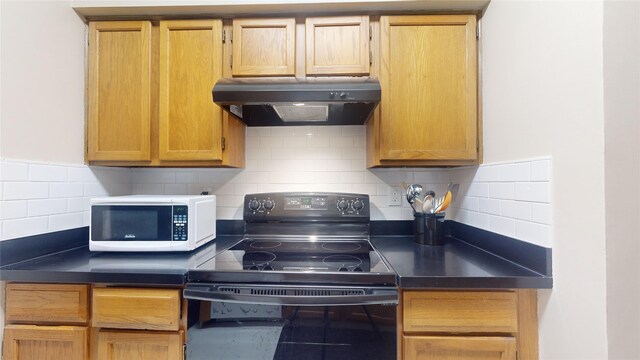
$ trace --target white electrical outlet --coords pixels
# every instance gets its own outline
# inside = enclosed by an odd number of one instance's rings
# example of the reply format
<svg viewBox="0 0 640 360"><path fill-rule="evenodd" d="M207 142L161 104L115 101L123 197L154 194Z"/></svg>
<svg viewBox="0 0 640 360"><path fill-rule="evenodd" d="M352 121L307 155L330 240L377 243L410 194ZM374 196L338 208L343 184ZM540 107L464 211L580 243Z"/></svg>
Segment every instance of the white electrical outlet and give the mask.
<svg viewBox="0 0 640 360"><path fill-rule="evenodd" d="M388 206L401 206L402 204L402 191L401 187L397 186L389 186L388 189Z"/></svg>

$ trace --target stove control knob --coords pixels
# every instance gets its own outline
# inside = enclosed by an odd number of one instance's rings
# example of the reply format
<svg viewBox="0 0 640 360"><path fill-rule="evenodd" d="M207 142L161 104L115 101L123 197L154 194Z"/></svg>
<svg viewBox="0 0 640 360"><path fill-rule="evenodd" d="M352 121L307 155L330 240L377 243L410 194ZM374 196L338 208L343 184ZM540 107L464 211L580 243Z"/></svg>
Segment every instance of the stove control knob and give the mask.
<svg viewBox="0 0 640 360"><path fill-rule="evenodd" d="M259 209L260 203L255 199L254 199L249 202L249 209L253 211L255 211Z"/></svg>
<svg viewBox="0 0 640 360"><path fill-rule="evenodd" d="M259 270L258 266L254 265L251 266L247 269L252 270Z"/></svg>
<svg viewBox="0 0 640 360"><path fill-rule="evenodd" d="M263 205L266 210L270 211L274 208L275 204L272 200L269 199L265 201Z"/></svg>
<svg viewBox="0 0 640 360"><path fill-rule="evenodd" d="M269 271L275 270L274 269L270 264L266 264L263 268L262 270Z"/></svg>
<svg viewBox="0 0 640 360"><path fill-rule="evenodd" d="M357 267L352 271L357 272L363 272L363 270L359 267Z"/></svg>
<svg viewBox="0 0 640 360"><path fill-rule="evenodd" d="M358 199L354 201L352 205L354 210L358 211L362 209L363 209L364 205L363 201Z"/></svg>
<svg viewBox="0 0 640 360"><path fill-rule="evenodd" d="M347 210L349 205L347 201L343 200L341 200L337 203L337 207L340 211L344 211Z"/></svg>
<svg viewBox="0 0 640 360"><path fill-rule="evenodd" d="M338 271L342 272L346 272L349 270L345 267L340 267Z"/></svg>

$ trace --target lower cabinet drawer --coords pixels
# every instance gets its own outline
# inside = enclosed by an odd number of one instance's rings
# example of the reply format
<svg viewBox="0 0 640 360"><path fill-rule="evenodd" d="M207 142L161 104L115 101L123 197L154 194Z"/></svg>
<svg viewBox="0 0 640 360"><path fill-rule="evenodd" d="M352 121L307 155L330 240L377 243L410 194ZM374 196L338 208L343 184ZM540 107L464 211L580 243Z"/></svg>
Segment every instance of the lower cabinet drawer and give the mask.
<svg viewBox="0 0 640 360"><path fill-rule="evenodd" d="M405 360L415 360L419 359L438 360L467 359L465 360L516 360L516 340L512 337L466 337L458 336L454 337L440 336L403 336L403 351Z"/></svg>
<svg viewBox="0 0 640 360"><path fill-rule="evenodd" d="M5 316L8 323L30 323L85 324L88 320L88 285L37 284L28 284L8 283L6 287L6 312Z"/></svg>
<svg viewBox="0 0 640 360"><path fill-rule="evenodd" d="M404 333L411 333L426 332L437 333L517 333L517 293L512 291L403 291L403 315Z"/></svg>
<svg viewBox="0 0 640 360"><path fill-rule="evenodd" d="M7 325L4 330L3 355L3 359L8 360L34 360L53 359L76 360L86 360L88 357L88 330L86 327L66 326L46 326L24 325Z"/></svg>
<svg viewBox="0 0 640 360"><path fill-rule="evenodd" d="M152 332L140 331L114 331L102 330L97 333L94 343L97 348L97 359L102 360L118 360L122 359L131 360L175 360L183 358L182 336L182 332L164 332L156 331Z"/></svg>
<svg viewBox="0 0 640 360"><path fill-rule="evenodd" d="M127 329L159 330L178 331L180 323L180 289L150 289L128 288L94 288L92 294L93 305L92 322L92 327Z"/></svg>

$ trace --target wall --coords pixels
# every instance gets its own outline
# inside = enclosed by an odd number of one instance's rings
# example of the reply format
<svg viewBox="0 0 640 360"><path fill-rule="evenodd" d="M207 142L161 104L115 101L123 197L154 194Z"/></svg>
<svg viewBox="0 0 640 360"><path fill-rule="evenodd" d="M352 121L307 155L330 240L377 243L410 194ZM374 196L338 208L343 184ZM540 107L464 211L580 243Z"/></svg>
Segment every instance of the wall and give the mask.
<svg viewBox="0 0 640 360"><path fill-rule="evenodd" d="M549 155L553 158L551 194L553 201L552 223L554 287L551 291L539 291L540 359L607 359L606 288L604 198L603 37L603 2L545 1L492 1L482 19L484 155L486 164Z"/></svg>
<svg viewBox="0 0 640 360"><path fill-rule="evenodd" d="M640 243L640 168L640 2L622 2L606 1L604 5L604 86L605 144L605 186L607 281L607 322L609 354L609 359L640 359L640 310Z"/></svg>
<svg viewBox="0 0 640 360"><path fill-rule="evenodd" d="M83 164L84 123L85 26L71 8L69 1L2 1L1 36L2 51L1 56L1 94L0 151L3 158L74 164Z"/></svg>

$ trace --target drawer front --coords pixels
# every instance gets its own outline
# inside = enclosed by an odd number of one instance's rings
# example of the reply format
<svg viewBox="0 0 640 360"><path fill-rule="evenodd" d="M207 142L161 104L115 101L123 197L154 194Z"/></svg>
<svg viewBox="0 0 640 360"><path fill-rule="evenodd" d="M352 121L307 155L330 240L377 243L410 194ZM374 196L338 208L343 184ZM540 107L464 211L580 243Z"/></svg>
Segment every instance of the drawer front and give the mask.
<svg viewBox="0 0 640 360"><path fill-rule="evenodd" d="M479 291L475 292L453 291L404 291L403 296L403 310L404 332L442 332L465 333L517 333L517 294L512 291Z"/></svg>
<svg viewBox="0 0 640 360"><path fill-rule="evenodd" d="M466 337L462 336L452 337L430 336L403 336L403 348L405 360L416 360L420 359L441 360L463 359L470 360L516 360L516 340L512 337Z"/></svg>
<svg viewBox="0 0 640 360"><path fill-rule="evenodd" d="M93 297L92 326L109 328L130 329L165 330L178 331L180 322L180 289L142 289L120 288L93 288Z"/></svg>
<svg viewBox="0 0 640 360"><path fill-rule="evenodd" d="M118 360L122 359L131 360L144 360L148 359L159 360L174 360L183 358L183 338L181 332L152 332L130 331L101 331L96 334L97 354L97 358L101 360Z"/></svg>
<svg viewBox="0 0 640 360"><path fill-rule="evenodd" d="M88 319L87 303L88 299L88 285L67 285L45 284L12 284L6 284L6 322L11 323L56 323L85 324Z"/></svg>

